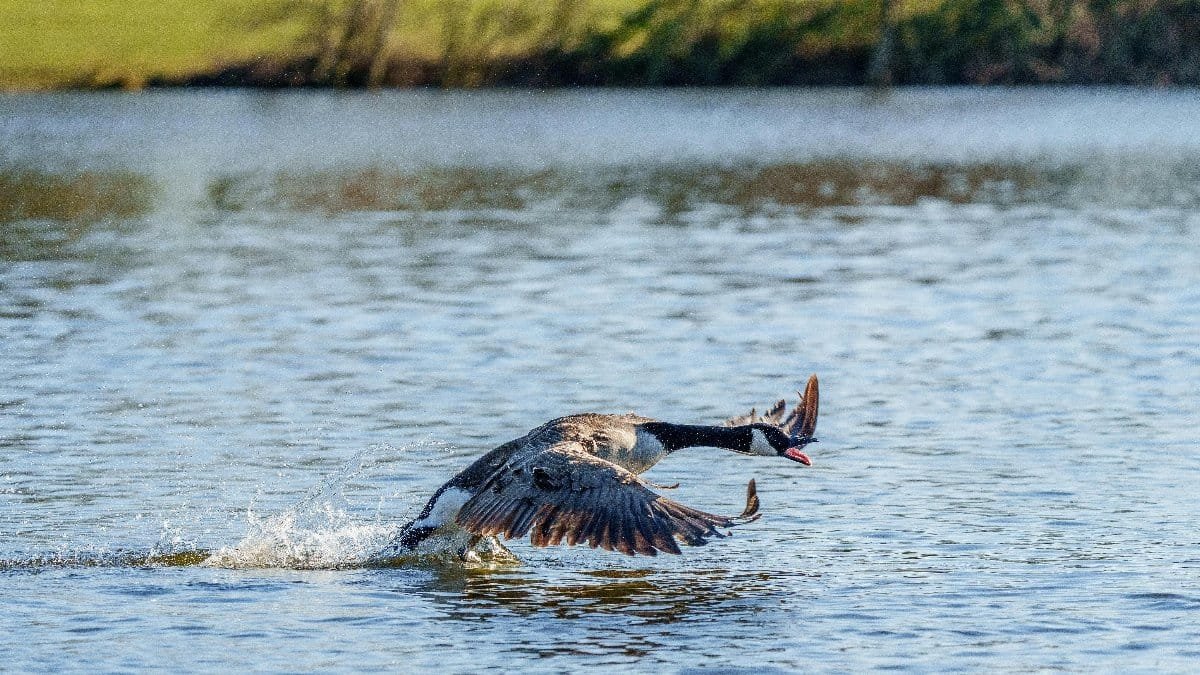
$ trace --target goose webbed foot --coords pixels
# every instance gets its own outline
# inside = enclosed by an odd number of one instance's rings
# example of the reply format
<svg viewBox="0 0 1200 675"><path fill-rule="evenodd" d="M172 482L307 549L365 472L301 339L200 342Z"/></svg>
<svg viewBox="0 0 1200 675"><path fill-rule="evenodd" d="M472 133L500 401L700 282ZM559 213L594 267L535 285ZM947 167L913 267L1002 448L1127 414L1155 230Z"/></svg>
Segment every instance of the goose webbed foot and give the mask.
<svg viewBox="0 0 1200 675"><path fill-rule="evenodd" d="M751 479L747 486L746 504L743 513L731 519L737 524L743 524L755 521L761 517L760 508L760 501L757 495L755 479Z"/></svg>

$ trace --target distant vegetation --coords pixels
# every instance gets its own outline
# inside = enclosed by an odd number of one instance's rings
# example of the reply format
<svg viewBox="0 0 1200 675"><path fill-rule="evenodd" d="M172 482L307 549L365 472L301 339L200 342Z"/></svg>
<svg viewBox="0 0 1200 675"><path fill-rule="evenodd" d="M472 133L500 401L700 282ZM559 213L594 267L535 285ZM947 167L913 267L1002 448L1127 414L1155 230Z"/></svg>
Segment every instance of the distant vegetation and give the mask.
<svg viewBox="0 0 1200 675"><path fill-rule="evenodd" d="M1200 84L1200 0L550 0L538 3L521 0L165 0L133 3L122 0L0 0L0 85L6 88L125 87L184 84L274 86L698 85L1051 83Z"/></svg>

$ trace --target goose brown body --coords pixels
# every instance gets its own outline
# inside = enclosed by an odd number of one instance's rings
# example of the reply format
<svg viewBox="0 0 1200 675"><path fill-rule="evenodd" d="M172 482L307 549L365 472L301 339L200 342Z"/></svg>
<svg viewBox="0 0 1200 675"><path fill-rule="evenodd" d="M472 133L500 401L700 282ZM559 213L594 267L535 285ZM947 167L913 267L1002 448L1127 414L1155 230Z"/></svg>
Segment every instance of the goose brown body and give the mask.
<svg viewBox="0 0 1200 675"><path fill-rule="evenodd" d="M710 538L724 536L720 530L757 519L759 504L753 480L748 484L746 507L740 515L732 517L703 512L659 495L639 475L679 448L698 446L722 447L742 454L779 455L807 464L810 460L798 449L812 440L816 417L817 383L813 375L799 406L785 419L782 401L760 418L755 413L726 421L724 426L670 424L639 415L581 414L556 418L485 454L441 487L415 520L404 526L391 548L393 553L416 550L430 537L451 535L468 549L482 537L514 539L529 536L533 546L584 544L627 554L680 553L679 544L702 545Z"/></svg>

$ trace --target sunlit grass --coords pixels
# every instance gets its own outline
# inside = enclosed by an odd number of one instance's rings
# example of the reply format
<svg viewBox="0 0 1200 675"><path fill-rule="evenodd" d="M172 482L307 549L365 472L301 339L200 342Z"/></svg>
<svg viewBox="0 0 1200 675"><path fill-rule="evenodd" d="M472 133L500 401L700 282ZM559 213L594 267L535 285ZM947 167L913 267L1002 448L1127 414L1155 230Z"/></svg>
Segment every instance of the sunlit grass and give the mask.
<svg viewBox="0 0 1200 675"><path fill-rule="evenodd" d="M257 59L287 60L312 47L313 32L320 30L320 8L340 9L337 0L155 0L141 3L124 0L0 0L0 87L21 89L63 86L140 86L152 79L178 79L229 64ZM471 61L523 56L554 41L569 42L589 31L609 31L618 25L623 17L645 5L644 0L563 0L541 3L518 0L410 0L402 3L390 45L395 54L428 61L455 58ZM727 0L700 0L694 12L701 17L734 6ZM805 0L787 3L798 7L829 7L833 0ZM840 33L855 33L854 41L863 42L863 25L839 27ZM634 34L629 39L631 49L646 36ZM831 39L845 39L846 35L830 35Z"/></svg>
<svg viewBox="0 0 1200 675"><path fill-rule="evenodd" d="M177 76L203 70L220 63L249 58L256 55L285 53L303 27L285 22L257 25L260 13L267 3L230 0L155 0L151 2L130 2L126 0L0 0L0 83L10 88L40 88L70 84L94 84L123 83L135 86L154 76Z"/></svg>

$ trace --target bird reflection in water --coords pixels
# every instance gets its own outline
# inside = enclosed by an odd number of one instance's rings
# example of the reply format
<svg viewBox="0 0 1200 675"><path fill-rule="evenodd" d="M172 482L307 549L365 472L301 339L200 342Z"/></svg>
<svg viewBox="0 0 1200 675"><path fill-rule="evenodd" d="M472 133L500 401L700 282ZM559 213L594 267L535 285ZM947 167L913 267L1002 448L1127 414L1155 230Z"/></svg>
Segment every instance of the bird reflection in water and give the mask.
<svg viewBox="0 0 1200 675"><path fill-rule="evenodd" d="M719 569L678 571L611 569L535 575L513 570L454 569L447 566L434 575L424 590L433 600L449 604L446 618L469 619L512 613L524 616L550 612L557 618L570 619L607 614L636 617L639 623L663 624L752 607L761 608L796 592L791 583L798 574L781 575L771 572L728 571Z"/></svg>

